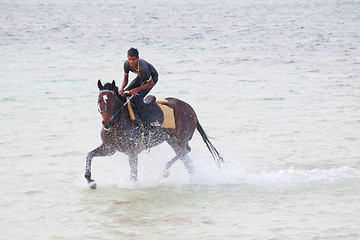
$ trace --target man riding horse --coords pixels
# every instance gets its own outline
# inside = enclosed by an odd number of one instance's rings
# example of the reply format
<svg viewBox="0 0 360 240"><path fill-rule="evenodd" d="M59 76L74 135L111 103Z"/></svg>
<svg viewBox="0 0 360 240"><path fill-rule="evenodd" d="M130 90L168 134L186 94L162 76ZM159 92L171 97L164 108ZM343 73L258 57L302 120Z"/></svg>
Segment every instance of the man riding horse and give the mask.
<svg viewBox="0 0 360 240"><path fill-rule="evenodd" d="M124 64L124 77L123 81L119 94L123 95L125 91L130 91L126 94L132 95L136 94L132 98L132 102L135 103L143 125L144 140L143 142L147 149L149 143L150 121L148 112L143 100L144 98L150 91L158 81L158 74L155 68L149 63L143 59L140 59L138 50L134 48L129 48L127 55L128 60ZM124 88L128 85L129 73L130 71L138 75L132 82L131 82L127 88Z"/></svg>
<svg viewBox="0 0 360 240"><path fill-rule="evenodd" d="M150 142L149 136L150 130L150 116L144 102L144 98L158 81L158 74L155 68L143 59L139 59L139 54L137 49L132 48L128 50L128 59L124 64L124 79L120 91L114 82L103 85L99 79L98 84L99 91L98 102L99 111L102 116L102 121L103 127L100 134L102 142L100 146L89 152L86 158L86 167L85 176L90 188L95 189L96 185L95 181L91 178L91 167L93 158L113 155L117 151L125 153L129 159L131 180L137 181L138 170L138 155L143 149L144 144L147 149L158 145L166 141L174 151L176 155L171 160L166 163L163 176L168 177L170 167L180 158L191 175L194 171L192 162L188 155L191 150L189 142L192 138L194 131L197 129L219 168L225 162L222 157L209 140L208 137L200 124L194 109L187 103L179 99L170 97L163 99L163 103L156 103L156 105L163 114L163 118L165 124L165 115L173 121L166 121L175 125L162 124L157 127L152 128L153 137ZM143 127L143 136L138 130L138 126L131 117L131 108L124 107L130 99L136 105ZM130 71L135 72L137 76L127 87L128 81L128 76ZM127 99L124 95L126 90L132 97ZM166 111L162 109L171 109Z"/></svg>

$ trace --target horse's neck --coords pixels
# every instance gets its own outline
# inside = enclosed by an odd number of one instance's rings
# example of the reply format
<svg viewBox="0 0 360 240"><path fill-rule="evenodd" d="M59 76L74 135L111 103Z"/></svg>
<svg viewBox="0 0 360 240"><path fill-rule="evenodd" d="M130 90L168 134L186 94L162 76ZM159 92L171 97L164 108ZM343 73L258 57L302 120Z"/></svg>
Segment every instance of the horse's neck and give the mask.
<svg viewBox="0 0 360 240"><path fill-rule="evenodd" d="M121 122L125 124L123 125L127 125L127 122L131 122L129 113L127 105L123 105L126 103L118 99L116 106L116 111L117 111L121 108L122 108L119 113L117 118L116 119L117 122Z"/></svg>

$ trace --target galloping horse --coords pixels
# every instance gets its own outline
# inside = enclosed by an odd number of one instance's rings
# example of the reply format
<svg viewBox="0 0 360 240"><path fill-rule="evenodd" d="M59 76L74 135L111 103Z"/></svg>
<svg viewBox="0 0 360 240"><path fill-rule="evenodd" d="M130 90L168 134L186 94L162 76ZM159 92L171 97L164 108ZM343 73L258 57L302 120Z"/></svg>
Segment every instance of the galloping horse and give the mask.
<svg viewBox="0 0 360 240"><path fill-rule="evenodd" d="M129 109L125 106L128 100L125 96L121 96L118 92L118 88L115 84L115 80L111 83L107 83L103 86L99 79L98 84L99 91L98 102L99 110L102 116L102 123L103 127L101 133L102 144L92 151L88 153L86 160L86 169L85 176L90 188L95 189L96 185L95 181L91 178L91 165L93 157L106 156L112 155L117 151L125 153L128 157L130 166L131 179L137 182L138 154L143 150L141 128L138 124L130 119L129 114ZM198 120L195 112L191 106L185 102L175 98L166 98L167 102L166 105L173 109L176 127L173 129L158 127L152 127L151 132L151 140L148 147L153 147L165 141L170 145L177 155L165 164L164 177L169 176L169 169L178 159L182 160L186 168L191 175L194 171L191 159L187 155L191 150L188 143L192 138L195 129L197 129L213 157L216 163L220 167L224 162L222 157L210 142Z"/></svg>

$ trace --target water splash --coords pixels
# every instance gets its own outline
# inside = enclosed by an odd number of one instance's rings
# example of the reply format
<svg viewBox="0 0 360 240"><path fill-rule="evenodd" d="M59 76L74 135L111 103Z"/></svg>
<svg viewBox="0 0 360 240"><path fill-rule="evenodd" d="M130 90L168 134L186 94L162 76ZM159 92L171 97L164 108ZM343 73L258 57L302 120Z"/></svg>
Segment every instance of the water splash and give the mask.
<svg viewBox="0 0 360 240"><path fill-rule="evenodd" d="M268 190L287 190L297 188L305 188L318 186L320 188L327 185L345 184L349 182L355 182L360 183L360 170L355 168L345 166L329 168L323 168L303 169L292 167L275 170L260 169L245 165L236 160L232 160L224 168L217 168L213 163L212 159L198 157L193 159L195 172L191 177L179 160L170 170L170 174L169 178L162 178L163 165L160 160L156 162L152 159L151 155L147 155L145 160L139 161L139 180L136 184L131 182L129 175L129 169L127 161L109 160L115 162L103 162L94 167L94 175L100 187L110 188L114 186L122 188L145 188L162 186L171 187L198 185L205 186L215 186L227 185L240 186L246 188L250 188ZM81 185L85 185L85 180L81 180Z"/></svg>

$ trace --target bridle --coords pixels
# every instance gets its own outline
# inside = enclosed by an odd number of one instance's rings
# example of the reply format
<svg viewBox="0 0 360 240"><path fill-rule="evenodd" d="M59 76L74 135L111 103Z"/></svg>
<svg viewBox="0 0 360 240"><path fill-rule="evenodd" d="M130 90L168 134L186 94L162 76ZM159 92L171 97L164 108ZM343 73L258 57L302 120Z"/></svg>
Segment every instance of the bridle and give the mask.
<svg viewBox="0 0 360 240"><path fill-rule="evenodd" d="M119 108L120 109L115 112L115 104L117 97L117 95L113 92L115 91L107 90L102 90L98 93L100 94L105 92L110 93L114 95L113 108L113 110L112 111L108 110L101 110L100 107L100 101L98 101L98 110L101 115L104 113L108 113L112 114L111 120L113 120L115 117L126 105L136 94L135 94L130 97L126 97L129 99Z"/></svg>
<svg viewBox="0 0 360 240"><path fill-rule="evenodd" d="M107 92L105 93L110 93L114 95L114 99L113 104L114 102L113 106L113 110L112 111L108 110L104 109L106 110L101 110L100 107L100 101L98 101L98 110L100 114L107 113L113 114L111 115L114 116L115 114L115 104L116 94L115 96L114 91L108 90L102 90L99 92L99 96L102 93Z"/></svg>

